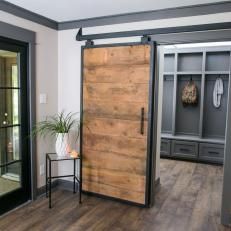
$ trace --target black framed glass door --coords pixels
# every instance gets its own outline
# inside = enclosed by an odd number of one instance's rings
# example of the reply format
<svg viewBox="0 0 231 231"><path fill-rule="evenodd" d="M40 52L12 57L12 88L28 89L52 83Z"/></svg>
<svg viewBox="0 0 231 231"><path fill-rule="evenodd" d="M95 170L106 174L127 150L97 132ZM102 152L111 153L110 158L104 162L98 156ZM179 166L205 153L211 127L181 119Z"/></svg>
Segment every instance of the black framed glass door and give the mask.
<svg viewBox="0 0 231 231"><path fill-rule="evenodd" d="M21 204L30 199L30 165L28 147L29 140L28 123L27 76L27 46L26 44L14 41L10 41L0 37L0 214L5 212Z"/></svg>

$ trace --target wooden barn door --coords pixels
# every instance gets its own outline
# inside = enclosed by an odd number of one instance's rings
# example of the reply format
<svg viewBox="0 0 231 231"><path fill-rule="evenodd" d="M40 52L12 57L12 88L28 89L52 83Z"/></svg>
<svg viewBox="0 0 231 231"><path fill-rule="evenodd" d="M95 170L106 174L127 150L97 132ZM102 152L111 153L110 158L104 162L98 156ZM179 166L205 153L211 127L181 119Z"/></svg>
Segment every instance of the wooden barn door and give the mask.
<svg viewBox="0 0 231 231"><path fill-rule="evenodd" d="M82 114L84 122L82 133L82 146L81 150L83 158L82 167L83 190L89 192L140 204L147 205L147 185L150 179L147 179L148 169L148 155L150 155L150 150L148 150L148 115L151 115L149 105L149 94L151 72L151 61L152 47L149 45L136 45L114 46L86 48L83 49L83 71L82 82L83 86L82 97Z"/></svg>

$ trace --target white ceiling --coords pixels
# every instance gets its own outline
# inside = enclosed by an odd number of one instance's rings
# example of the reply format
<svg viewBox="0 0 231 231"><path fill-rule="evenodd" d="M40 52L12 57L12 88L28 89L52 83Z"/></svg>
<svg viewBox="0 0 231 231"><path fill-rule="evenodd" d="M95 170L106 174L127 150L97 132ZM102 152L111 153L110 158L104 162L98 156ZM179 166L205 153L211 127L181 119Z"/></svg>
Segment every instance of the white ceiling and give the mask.
<svg viewBox="0 0 231 231"><path fill-rule="evenodd" d="M225 0L6 0L9 2L41 15L60 22L61 21L77 20L81 19L119 14L146 11L168 8L199 4L221 2Z"/></svg>

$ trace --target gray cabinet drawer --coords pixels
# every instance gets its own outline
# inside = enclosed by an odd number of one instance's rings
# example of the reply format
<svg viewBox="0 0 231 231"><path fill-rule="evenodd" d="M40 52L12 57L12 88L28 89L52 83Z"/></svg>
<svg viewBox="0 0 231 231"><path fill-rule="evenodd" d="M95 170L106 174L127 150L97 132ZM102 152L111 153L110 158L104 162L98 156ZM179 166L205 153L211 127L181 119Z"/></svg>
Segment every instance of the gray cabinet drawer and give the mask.
<svg viewBox="0 0 231 231"><path fill-rule="evenodd" d="M161 145L160 152L161 156L170 156L171 146L171 140L165 139L161 139Z"/></svg>
<svg viewBox="0 0 231 231"><path fill-rule="evenodd" d="M204 160L219 163L223 163L224 155L224 145L220 144L201 143L200 143L199 148L199 158L200 160Z"/></svg>
<svg viewBox="0 0 231 231"><path fill-rule="evenodd" d="M184 158L194 159L197 158L198 154L198 143L194 142L182 141L173 140L172 143L172 156Z"/></svg>

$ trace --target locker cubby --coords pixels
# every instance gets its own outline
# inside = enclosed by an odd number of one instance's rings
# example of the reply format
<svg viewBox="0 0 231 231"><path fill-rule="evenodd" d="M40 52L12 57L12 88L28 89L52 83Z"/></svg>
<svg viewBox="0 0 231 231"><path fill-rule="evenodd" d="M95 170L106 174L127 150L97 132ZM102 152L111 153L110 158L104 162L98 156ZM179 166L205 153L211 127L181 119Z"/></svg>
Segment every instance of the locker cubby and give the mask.
<svg viewBox="0 0 231 231"><path fill-rule="evenodd" d="M202 63L203 53L179 53L178 56L178 60L177 71L180 72L185 72L202 71Z"/></svg>
<svg viewBox="0 0 231 231"><path fill-rule="evenodd" d="M201 75L178 75L177 78L177 83L176 104L176 108L175 127L175 131L176 135L184 135L197 136L199 135L199 131L200 109L200 105L201 83ZM183 105L182 100L182 92L185 85L189 82L192 77L192 81L196 84L198 92L198 103L195 105L186 105L188 106Z"/></svg>
<svg viewBox="0 0 231 231"><path fill-rule="evenodd" d="M164 72L174 72L174 68L175 70L174 65L175 55L173 54L165 54L164 57Z"/></svg>
<svg viewBox="0 0 231 231"><path fill-rule="evenodd" d="M224 51L220 52L218 51L216 52L207 52L206 55L206 71L217 71L215 72L224 71L229 71L230 65L230 52L228 51Z"/></svg>
<svg viewBox="0 0 231 231"><path fill-rule="evenodd" d="M171 148L168 157L181 158L219 164L223 164L223 152L225 140L226 120L228 93L228 89L230 78L230 47L205 47L203 48L179 48L167 50L164 61L163 90L162 125L162 138L163 144L161 147L161 156L166 156L166 144L168 143ZM198 101L197 105L183 105L182 100L182 92L183 88L191 78L196 83L198 91ZM215 108L213 104L213 93L215 82L218 77L222 78L224 90L219 108ZM185 141L196 146L195 151L200 148L200 152L190 156L191 148L185 146ZM216 148L217 158L214 158L214 154L210 154L212 148ZM182 151L179 153L173 148L178 145Z"/></svg>
<svg viewBox="0 0 231 231"><path fill-rule="evenodd" d="M205 84L204 97L203 128L203 137L207 138L211 138L224 139L225 137L226 119L227 105L228 91L229 75L205 75ZM213 105L213 92L216 79L220 77L223 81L223 92L224 90L221 100L221 104L219 108L215 108Z"/></svg>
<svg viewBox="0 0 231 231"><path fill-rule="evenodd" d="M164 75L163 84L164 91L163 92L163 97L162 116L162 132L167 133L171 133L172 131L172 123L173 105L173 98L174 80L174 75Z"/></svg>

